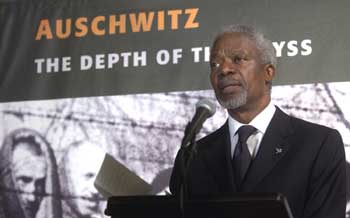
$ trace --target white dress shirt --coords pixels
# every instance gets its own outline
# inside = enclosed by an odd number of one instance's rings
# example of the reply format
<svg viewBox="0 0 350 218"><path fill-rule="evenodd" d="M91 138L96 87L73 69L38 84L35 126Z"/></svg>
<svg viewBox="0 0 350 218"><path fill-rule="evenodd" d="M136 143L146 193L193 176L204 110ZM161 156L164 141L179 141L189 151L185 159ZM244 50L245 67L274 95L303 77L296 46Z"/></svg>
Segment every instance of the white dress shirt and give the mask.
<svg viewBox="0 0 350 218"><path fill-rule="evenodd" d="M276 110L275 106L270 102L267 107L254 118L248 125L254 126L257 130L257 131L250 136L247 140L248 149L253 159L255 157L259 149L261 141L272 118ZM238 141L238 137L237 130L242 126L248 124L244 124L239 122L230 116L229 115L228 122L230 135L231 145L231 156L232 158Z"/></svg>

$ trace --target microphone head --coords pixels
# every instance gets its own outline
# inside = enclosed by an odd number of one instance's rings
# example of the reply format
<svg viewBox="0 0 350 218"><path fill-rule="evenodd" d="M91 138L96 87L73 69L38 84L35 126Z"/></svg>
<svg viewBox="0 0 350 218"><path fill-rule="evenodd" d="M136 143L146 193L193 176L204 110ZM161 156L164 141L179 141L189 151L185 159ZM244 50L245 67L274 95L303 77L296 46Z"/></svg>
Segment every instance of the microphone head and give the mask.
<svg viewBox="0 0 350 218"><path fill-rule="evenodd" d="M209 117L211 117L214 113L215 115L216 109L216 105L211 100L207 99L203 99L199 100L196 104L196 109L203 108L208 110L209 114L208 118Z"/></svg>

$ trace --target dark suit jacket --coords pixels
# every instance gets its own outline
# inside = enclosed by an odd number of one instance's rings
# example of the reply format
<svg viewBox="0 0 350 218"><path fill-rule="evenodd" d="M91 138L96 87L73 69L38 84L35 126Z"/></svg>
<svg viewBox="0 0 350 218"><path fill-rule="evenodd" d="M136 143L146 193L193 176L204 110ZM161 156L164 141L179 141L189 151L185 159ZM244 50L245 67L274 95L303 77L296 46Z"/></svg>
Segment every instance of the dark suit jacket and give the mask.
<svg viewBox="0 0 350 218"><path fill-rule="evenodd" d="M241 191L246 192L275 192L284 194L287 198L293 214L295 218L345 218L346 192L345 157L344 146L340 135L336 130L289 116L277 108L263 138L258 152L249 169ZM226 122L221 128L197 142L197 154L190 163L187 176L189 197L208 196L229 196L237 193L232 170L230 151L230 144L228 123ZM178 154L175 163L170 183L171 194L179 194L181 175L180 159Z"/></svg>

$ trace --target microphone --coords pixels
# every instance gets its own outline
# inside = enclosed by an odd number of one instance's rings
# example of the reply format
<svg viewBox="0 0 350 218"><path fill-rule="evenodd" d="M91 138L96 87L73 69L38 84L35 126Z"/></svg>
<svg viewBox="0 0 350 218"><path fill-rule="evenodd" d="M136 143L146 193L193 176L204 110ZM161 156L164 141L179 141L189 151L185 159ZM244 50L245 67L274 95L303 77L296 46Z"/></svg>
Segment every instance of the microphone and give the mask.
<svg viewBox="0 0 350 218"><path fill-rule="evenodd" d="M196 105L196 111L194 116L191 121L187 124L185 131L184 137L182 140L181 147L184 148L188 147L191 143L192 139L195 137L202 127L202 126L206 119L210 117L216 112L216 108L215 104L211 101L207 99L203 99L199 101L198 101Z"/></svg>

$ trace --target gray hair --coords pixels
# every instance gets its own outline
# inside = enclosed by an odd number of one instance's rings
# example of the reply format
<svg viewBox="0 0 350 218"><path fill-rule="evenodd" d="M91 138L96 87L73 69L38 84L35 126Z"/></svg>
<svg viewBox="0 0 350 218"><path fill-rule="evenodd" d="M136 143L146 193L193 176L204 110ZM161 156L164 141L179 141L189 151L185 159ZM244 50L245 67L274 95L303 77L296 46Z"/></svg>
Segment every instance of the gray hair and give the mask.
<svg viewBox="0 0 350 218"><path fill-rule="evenodd" d="M248 38L254 42L260 54L261 59L264 64L270 64L274 66L275 68L277 65L277 61L274 47L273 46L271 41L265 37L263 33L260 32L255 28L251 26L243 25L233 25L225 27L217 34L215 38L214 43L223 35L229 33L241 33L248 37Z"/></svg>

